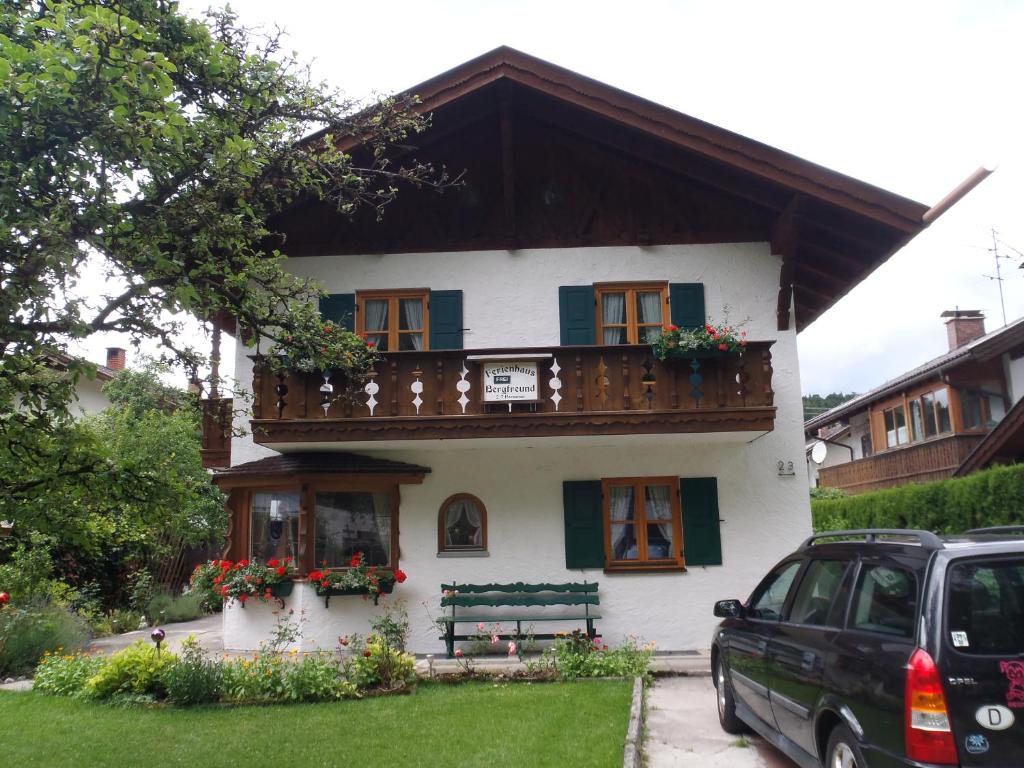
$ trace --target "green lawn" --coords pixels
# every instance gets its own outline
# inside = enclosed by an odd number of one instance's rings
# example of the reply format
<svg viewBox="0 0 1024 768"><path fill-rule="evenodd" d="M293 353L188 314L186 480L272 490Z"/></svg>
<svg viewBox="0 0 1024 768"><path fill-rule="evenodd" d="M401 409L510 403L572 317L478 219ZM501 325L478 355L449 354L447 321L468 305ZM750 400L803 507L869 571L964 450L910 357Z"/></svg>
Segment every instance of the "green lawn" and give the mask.
<svg viewBox="0 0 1024 768"><path fill-rule="evenodd" d="M277 768L358 768L419 766L621 766L632 684L627 681L582 681L573 683L436 686L423 686L413 695L326 704L256 707L182 709L124 709L30 693L0 692L0 750L3 766L89 767L182 766L210 768L260 764Z"/></svg>

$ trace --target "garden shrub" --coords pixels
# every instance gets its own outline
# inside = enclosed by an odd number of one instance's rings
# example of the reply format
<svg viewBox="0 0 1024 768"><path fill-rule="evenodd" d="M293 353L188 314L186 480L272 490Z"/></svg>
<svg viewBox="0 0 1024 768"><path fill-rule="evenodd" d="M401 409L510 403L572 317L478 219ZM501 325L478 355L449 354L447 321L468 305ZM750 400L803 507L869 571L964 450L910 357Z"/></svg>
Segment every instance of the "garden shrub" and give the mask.
<svg viewBox="0 0 1024 768"><path fill-rule="evenodd" d="M84 696L89 679L98 674L107 661L106 657L79 653L69 654L51 654L47 653L36 668L33 689L45 694L76 697Z"/></svg>
<svg viewBox="0 0 1024 768"><path fill-rule="evenodd" d="M132 631L136 631L144 627L144 617L136 611L128 609L114 609L108 612L97 614L90 617L90 625L95 636L100 637L119 634Z"/></svg>
<svg viewBox="0 0 1024 768"><path fill-rule="evenodd" d="M929 530L941 533L959 533L972 528L1024 523L1024 465L990 468L965 477L887 489L839 499L812 499L813 524L816 531L868 528L912 528Z"/></svg>
<svg viewBox="0 0 1024 768"><path fill-rule="evenodd" d="M206 614L203 596L197 593L191 593L179 595L173 595L166 592L157 592L149 602L146 608L146 615L152 624L160 624L190 621L200 618Z"/></svg>
<svg viewBox="0 0 1024 768"><path fill-rule="evenodd" d="M146 694L161 696L166 694L164 676L167 669L176 662L176 656L166 651L158 652L155 646L143 640L139 641L112 655L104 666L88 681L86 689L90 695L100 698L107 698L119 694Z"/></svg>
<svg viewBox="0 0 1024 768"><path fill-rule="evenodd" d="M87 624L82 618L60 606L43 604L18 607L7 606L0 611L0 676L29 674L48 651L52 653L62 649L72 651L83 647L89 636Z"/></svg>
<svg viewBox="0 0 1024 768"><path fill-rule="evenodd" d="M346 662L346 673L350 680L360 689L372 689L399 690L407 687L417 680L415 669L415 657L391 647L381 638L371 636L361 651L358 642L352 650L352 654Z"/></svg>
<svg viewBox="0 0 1024 768"><path fill-rule="evenodd" d="M654 647L653 643L641 646L636 637L629 637L619 648L611 648L598 638L591 640L582 632L578 630L556 640L553 647L544 651L539 662L532 662L527 665L531 673L538 674L550 669L563 680L591 677L626 677L647 676Z"/></svg>
<svg viewBox="0 0 1024 768"><path fill-rule="evenodd" d="M286 698L291 701L328 701L357 696L356 685L343 678L342 671L336 658L329 654L315 653L293 661L286 664L284 678Z"/></svg>
<svg viewBox="0 0 1024 768"><path fill-rule="evenodd" d="M223 695L225 699L238 703L272 702L282 700L285 695L285 673L283 660L275 655L257 654L252 660L241 659L223 664Z"/></svg>
<svg viewBox="0 0 1024 768"><path fill-rule="evenodd" d="M222 662L210 660L193 636L189 636L183 644L181 655L176 662L166 667L163 673L163 681L168 697L173 703L184 706L218 702L223 694L224 671Z"/></svg>

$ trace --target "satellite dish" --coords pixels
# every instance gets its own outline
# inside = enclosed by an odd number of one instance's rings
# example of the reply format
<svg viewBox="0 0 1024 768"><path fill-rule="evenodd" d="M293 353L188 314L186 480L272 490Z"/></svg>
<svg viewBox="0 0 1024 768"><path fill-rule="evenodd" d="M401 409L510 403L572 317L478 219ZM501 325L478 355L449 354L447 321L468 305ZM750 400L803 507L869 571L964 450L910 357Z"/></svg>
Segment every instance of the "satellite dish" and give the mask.
<svg viewBox="0 0 1024 768"><path fill-rule="evenodd" d="M820 441L815 443L811 450L811 458L814 463L820 465L825 461L827 454L827 444Z"/></svg>

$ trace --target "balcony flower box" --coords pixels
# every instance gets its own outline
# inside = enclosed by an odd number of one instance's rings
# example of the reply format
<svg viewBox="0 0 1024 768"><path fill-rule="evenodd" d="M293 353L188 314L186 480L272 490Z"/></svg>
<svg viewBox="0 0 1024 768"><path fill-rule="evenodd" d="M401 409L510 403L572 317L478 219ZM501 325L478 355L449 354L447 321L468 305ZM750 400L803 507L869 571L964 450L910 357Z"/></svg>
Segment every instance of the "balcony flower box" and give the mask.
<svg viewBox="0 0 1024 768"><path fill-rule="evenodd" d="M737 332L732 326L706 324L702 327L681 329L673 325L666 326L661 335L652 345L653 354L662 361L702 359L720 357L742 353L747 345L746 331Z"/></svg>

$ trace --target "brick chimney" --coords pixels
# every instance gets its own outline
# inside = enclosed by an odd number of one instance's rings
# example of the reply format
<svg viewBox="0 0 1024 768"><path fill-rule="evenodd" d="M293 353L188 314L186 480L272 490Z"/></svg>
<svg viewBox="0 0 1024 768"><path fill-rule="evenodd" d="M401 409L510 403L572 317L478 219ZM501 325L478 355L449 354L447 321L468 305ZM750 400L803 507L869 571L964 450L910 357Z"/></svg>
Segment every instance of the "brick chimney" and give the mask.
<svg viewBox="0 0 1024 768"><path fill-rule="evenodd" d="M107 348L106 363L106 367L113 370L124 370L126 362L126 353L125 349L116 347Z"/></svg>
<svg viewBox="0 0 1024 768"><path fill-rule="evenodd" d="M950 352L985 335L984 316L980 310L957 310L945 311L940 316L947 319L946 322L949 347Z"/></svg>

